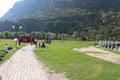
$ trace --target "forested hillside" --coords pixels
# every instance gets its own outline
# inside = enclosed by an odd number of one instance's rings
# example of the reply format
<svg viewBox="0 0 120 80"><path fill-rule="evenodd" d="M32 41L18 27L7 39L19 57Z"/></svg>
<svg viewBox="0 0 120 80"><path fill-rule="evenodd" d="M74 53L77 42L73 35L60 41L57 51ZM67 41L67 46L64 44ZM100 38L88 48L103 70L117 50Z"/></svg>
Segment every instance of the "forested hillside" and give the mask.
<svg viewBox="0 0 120 80"><path fill-rule="evenodd" d="M120 10L120 0L22 0L21 2L17 2L12 9L10 9L8 13L5 14L2 18L4 21L5 19L12 20L17 20L19 19L35 13L36 15L36 12L40 12L44 10L47 11L47 10L56 9L60 8L61 9L72 8L76 8L85 9L91 11L99 12L100 10L107 11L112 10L116 11Z"/></svg>
<svg viewBox="0 0 120 80"><path fill-rule="evenodd" d="M0 23L0 30L3 31L8 30L12 31L11 26L17 24L22 25L24 29L23 28L24 32L40 32L42 31L47 32L51 32L57 34L55 35L61 34L59 35L65 34L68 36L73 36L75 33L76 37L74 38L79 38L79 39L83 38L92 39L98 39L109 38L115 39L120 37L120 13L120 0L23 0L23 1L16 3L14 7L4 16L0 19L2 20L6 20ZM10 25L6 24L7 21L9 24ZM15 21L15 23L10 21ZM5 28L3 27L1 26L5 26Z"/></svg>

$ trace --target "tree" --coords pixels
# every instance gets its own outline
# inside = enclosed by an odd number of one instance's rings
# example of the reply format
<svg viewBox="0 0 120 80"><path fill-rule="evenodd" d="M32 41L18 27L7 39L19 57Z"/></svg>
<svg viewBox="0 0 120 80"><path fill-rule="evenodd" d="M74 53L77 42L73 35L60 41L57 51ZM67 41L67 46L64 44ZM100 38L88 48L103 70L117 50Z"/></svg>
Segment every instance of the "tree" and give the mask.
<svg viewBox="0 0 120 80"><path fill-rule="evenodd" d="M4 33L3 31L3 37L7 39L9 35L9 32L5 31Z"/></svg>
<svg viewBox="0 0 120 80"><path fill-rule="evenodd" d="M78 37L78 32L76 31L74 31L73 35L72 33L72 38L76 40Z"/></svg>

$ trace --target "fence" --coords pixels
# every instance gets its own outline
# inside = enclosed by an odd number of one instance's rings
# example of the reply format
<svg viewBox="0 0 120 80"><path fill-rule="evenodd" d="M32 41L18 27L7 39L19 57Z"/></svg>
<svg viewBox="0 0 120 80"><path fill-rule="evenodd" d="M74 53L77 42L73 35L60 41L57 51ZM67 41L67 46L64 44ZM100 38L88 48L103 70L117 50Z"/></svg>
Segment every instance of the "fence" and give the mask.
<svg viewBox="0 0 120 80"><path fill-rule="evenodd" d="M120 41L104 41L100 40L98 43L99 47L107 48L113 50L119 50L120 46Z"/></svg>

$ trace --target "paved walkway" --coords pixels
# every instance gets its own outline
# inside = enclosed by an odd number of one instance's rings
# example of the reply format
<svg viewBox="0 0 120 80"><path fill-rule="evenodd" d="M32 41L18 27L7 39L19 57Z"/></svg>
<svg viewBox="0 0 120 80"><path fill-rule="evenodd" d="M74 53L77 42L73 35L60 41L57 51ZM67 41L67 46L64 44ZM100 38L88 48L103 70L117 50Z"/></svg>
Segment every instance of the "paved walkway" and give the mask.
<svg viewBox="0 0 120 80"><path fill-rule="evenodd" d="M45 73L42 68L42 67L35 57L34 58L33 50L35 48L30 46L30 45L25 47L24 47L16 52L9 60L3 63L0 67L0 80L48 80L48 79Z"/></svg>

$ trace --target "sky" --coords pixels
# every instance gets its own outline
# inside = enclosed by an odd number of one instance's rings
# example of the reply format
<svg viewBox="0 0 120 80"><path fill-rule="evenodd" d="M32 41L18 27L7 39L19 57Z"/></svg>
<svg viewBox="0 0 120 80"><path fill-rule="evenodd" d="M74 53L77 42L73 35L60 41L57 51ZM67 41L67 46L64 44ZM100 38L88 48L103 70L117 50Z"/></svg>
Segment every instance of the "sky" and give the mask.
<svg viewBox="0 0 120 80"><path fill-rule="evenodd" d="M0 0L0 17L1 17L11 8L12 8L15 3L16 2L21 0Z"/></svg>

